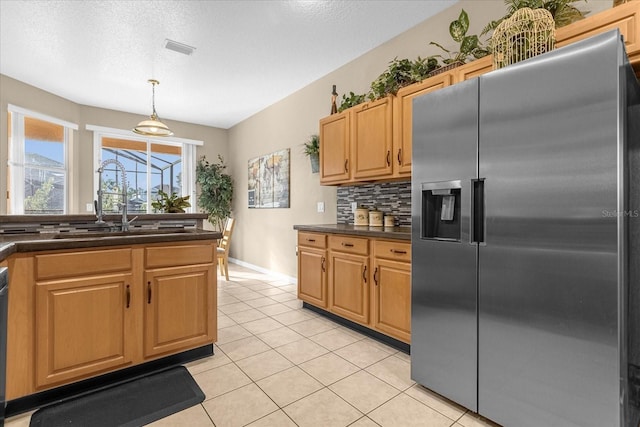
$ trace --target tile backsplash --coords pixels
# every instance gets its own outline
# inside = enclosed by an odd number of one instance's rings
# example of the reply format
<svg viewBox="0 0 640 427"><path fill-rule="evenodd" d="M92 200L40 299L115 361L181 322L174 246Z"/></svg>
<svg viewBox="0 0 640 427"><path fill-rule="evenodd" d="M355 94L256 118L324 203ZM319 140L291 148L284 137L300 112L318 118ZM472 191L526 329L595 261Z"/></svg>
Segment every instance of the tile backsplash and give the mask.
<svg viewBox="0 0 640 427"><path fill-rule="evenodd" d="M404 182L380 183L353 186L342 186L337 188L337 223L350 224L354 224L354 218L351 208L352 202L356 202L360 207L372 208L375 207L386 214L395 215L399 220L399 226L411 226L411 181L402 181Z"/></svg>

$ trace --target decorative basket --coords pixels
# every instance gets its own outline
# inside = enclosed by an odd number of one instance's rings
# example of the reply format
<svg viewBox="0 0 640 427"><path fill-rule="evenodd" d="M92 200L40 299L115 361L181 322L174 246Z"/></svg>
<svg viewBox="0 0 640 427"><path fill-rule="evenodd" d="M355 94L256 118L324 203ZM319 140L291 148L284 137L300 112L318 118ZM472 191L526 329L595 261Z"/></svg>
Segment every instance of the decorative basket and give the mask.
<svg viewBox="0 0 640 427"><path fill-rule="evenodd" d="M553 50L555 45L555 22L550 12L542 8L533 10L529 8L523 8L518 10L509 18L500 23L494 32L491 39L493 58L493 68L498 69L507 66L549 51Z"/></svg>
<svg viewBox="0 0 640 427"><path fill-rule="evenodd" d="M460 66L464 64L464 63L460 61L457 61L442 67L440 67L430 72L427 76L430 77L434 76L441 73L445 72Z"/></svg>

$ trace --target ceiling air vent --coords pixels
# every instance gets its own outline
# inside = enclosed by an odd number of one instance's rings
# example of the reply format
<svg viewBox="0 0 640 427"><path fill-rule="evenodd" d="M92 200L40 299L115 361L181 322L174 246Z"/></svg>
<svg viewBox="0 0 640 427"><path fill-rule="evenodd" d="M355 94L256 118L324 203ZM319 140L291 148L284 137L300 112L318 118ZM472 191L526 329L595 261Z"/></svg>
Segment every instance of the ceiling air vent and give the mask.
<svg viewBox="0 0 640 427"><path fill-rule="evenodd" d="M195 48L191 46L181 43L169 39L165 39L165 48L182 54L189 55L193 54Z"/></svg>

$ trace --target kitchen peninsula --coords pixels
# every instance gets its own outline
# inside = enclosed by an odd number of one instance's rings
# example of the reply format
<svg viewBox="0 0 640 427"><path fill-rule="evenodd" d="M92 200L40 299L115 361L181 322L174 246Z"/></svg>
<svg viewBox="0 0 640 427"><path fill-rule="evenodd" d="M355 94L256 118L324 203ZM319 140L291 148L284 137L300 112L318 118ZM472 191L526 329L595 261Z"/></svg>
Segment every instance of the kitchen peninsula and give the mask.
<svg viewBox="0 0 640 427"><path fill-rule="evenodd" d="M104 216L109 228L95 225L95 215L35 216L0 216L0 265L9 267L9 297L7 361L7 414L18 413L79 392L212 354L217 328L215 248L221 233L201 229L205 214L154 214L139 216L128 231L120 231L117 216Z"/></svg>

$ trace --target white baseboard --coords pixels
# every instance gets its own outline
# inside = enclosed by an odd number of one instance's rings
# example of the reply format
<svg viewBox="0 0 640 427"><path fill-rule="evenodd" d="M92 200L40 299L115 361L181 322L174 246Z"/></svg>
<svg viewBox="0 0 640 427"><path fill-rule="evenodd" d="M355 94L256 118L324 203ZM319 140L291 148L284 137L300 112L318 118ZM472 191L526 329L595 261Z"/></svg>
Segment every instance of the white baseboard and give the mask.
<svg viewBox="0 0 640 427"><path fill-rule="evenodd" d="M261 273L270 275L277 278L277 279L286 281L291 284L297 284L297 278L293 277L281 273L275 272L255 265L230 257L228 259L230 263L233 263L238 265L244 267L257 271Z"/></svg>

